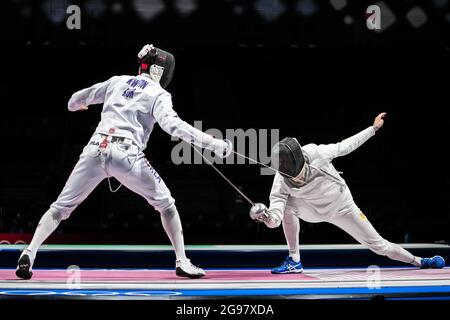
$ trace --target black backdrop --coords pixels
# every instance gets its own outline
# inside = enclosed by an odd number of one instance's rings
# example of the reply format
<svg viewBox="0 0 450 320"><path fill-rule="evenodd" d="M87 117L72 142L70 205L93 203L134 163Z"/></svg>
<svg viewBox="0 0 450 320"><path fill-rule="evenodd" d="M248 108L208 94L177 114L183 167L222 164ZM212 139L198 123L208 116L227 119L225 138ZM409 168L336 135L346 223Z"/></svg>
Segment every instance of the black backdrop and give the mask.
<svg viewBox="0 0 450 320"><path fill-rule="evenodd" d="M386 125L377 135L355 153L335 161L336 167L343 172L356 201L382 235L394 241L432 242L449 240L450 219L448 197L450 177L447 167L448 126L447 109L449 63L448 24L441 13L427 2L414 1L389 3L398 15L397 24L380 35L366 29L363 20L366 2L346 8L347 13L336 12L322 3L314 18L304 19L288 7L296 2L287 0L288 11L273 23L265 23L254 12L235 17L230 9L240 1L198 1L198 10L188 18L181 18L174 13L173 1L166 2L167 11L149 23L140 22L126 1L120 16L106 12L102 19L85 18L80 31L68 31L63 24L55 26L48 22L37 2L13 1L1 35L5 47L2 51L2 114L0 122L0 137L3 142L0 181L1 232L32 232L40 217L60 192L83 147L98 123L101 105L86 112L68 113L67 102L73 92L114 75L136 73L135 55L144 43L152 42L174 53L177 61L174 81L169 88L180 117L192 124L196 120L203 120L203 128L280 129L280 136L295 136L304 144L337 142L368 126L379 112L387 111ZM187 243L284 243L282 230L268 230L251 222L248 217L249 206L207 165L173 165L169 154L176 143L156 126L145 153L172 191L181 215ZM124 188L115 194L110 193L105 180L58 230L59 234L76 234L80 242L114 242L167 243L158 216L144 200ZM259 166L247 164L217 166L253 200L267 203L272 177L259 175ZM349 236L329 225L302 223L301 243L333 243L352 242ZM402 16L412 5L421 5L428 13L428 23L414 30ZM348 28L341 21L345 13L354 16L354 24ZM28 5L32 14L24 18L20 13ZM248 3L242 2L243 8L250 12Z"/></svg>

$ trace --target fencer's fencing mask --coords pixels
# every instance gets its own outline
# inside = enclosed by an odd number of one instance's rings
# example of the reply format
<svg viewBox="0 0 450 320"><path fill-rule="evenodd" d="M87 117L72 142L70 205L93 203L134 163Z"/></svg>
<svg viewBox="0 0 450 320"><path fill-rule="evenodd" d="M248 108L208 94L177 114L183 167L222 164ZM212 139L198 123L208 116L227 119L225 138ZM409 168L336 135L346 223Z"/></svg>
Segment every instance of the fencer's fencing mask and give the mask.
<svg viewBox="0 0 450 320"><path fill-rule="evenodd" d="M295 138L286 137L273 146L271 153L271 161L272 167L279 171L281 173L293 178L298 176L301 172L303 168L305 163L305 159L299 143Z"/></svg>
<svg viewBox="0 0 450 320"><path fill-rule="evenodd" d="M145 45L142 49L138 54L138 61L140 65L139 73L143 72L148 73L153 80L160 83L161 87L166 88L171 81L173 76L175 65L175 59L172 54L161 49L157 48L152 45Z"/></svg>

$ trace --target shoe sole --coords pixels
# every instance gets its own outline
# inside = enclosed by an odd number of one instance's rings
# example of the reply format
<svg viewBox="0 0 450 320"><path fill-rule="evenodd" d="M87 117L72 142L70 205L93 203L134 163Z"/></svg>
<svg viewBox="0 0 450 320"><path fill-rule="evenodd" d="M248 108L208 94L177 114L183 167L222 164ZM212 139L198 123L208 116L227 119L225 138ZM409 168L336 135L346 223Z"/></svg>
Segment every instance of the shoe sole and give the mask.
<svg viewBox="0 0 450 320"><path fill-rule="evenodd" d="M20 268L16 270L16 276L22 279L27 280L28 280L32 278L33 272L29 272L28 269Z"/></svg>
<svg viewBox="0 0 450 320"><path fill-rule="evenodd" d="M16 276L22 279L27 280L31 279L34 272L30 271L30 261L28 256L26 255L25 255L19 259L18 264L16 271Z"/></svg>
<svg viewBox="0 0 450 320"><path fill-rule="evenodd" d="M445 263L444 265L433 265L429 268L432 269L443 269L445 267Z"/></svg>
<svg viewBox="0 0 450 320"><path fill-rule="evenodd" d="M298 269L300 270L291 270L283 272L277 272L271 271L272 274L290 274L303 273L304 270L302 269Z"/></svg>
<svg viewBox="0 0 450 320"><path fill-rule="evenodd" d="M187 277L192 279L204 277L206 275L202 274L190 274L186 272L179 267L177 267L176 270L176 275L180 277Z"/></svg>

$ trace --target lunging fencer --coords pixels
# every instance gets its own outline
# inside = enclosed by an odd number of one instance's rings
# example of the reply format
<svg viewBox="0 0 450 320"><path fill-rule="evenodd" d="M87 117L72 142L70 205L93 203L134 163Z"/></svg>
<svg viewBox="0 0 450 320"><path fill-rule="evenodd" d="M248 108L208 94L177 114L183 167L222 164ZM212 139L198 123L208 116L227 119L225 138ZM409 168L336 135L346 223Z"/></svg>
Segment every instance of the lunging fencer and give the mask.
<svg viewBox="0 0 450 320"><path fill-rule="evenodd" d="M345 181L334 167L332 163L333 159L346 155L354 151L372 137L383 126L386 113L382 113L376 117L373 125L353 136L338 143L325 145L308 144L302 147L295 138L285 138L273 147L271 156L272 164L278 171L275 175L270 195L270 205L268 209L264 204L258 203L251 207L250 215L254 220L265 223L269 228L276 228L282 223L289 251L288 255L279 267L272 269L272 273L276 274L293 273L302 273L303 267L300 259L299 242L300 219L310 223L328 222L342 229L363 245L377 254L422 268L444 268L445 260L440 256L435 256L431 258L423 258L415 256L400 246L386 240L376 231L367 218L354 202L352 195Z"/></svg>
<svg viewBox="0 0 450 320"><path fill-rule="evenodd" d="M209 149L220 157L227 157L232 151L232 142L219 140L198 130L179 118L173 109L171 95L165 90L172 78L175 66L175 60L173 55L152 45L145 45L138 54L139 72L137 76L122 75L113 77L106 81L74 93L68 103L68 111L88 110L88 106L94 104L103 104L101 119L93 135L80 156L60 195L40 220L30 244L21 254L16 271L17 276L24 279L30 279L37 252L42 243L53 233L62 220L66 220L76 208L94 189L103 179L113 177L128 188L146 199L160 214L163 227L174 248L176 259L176 275L193 278L205 276L205 271L192 264L186 256L181 222L174 199L162 178L145 158L144 151L155 123L169 134L200 147Z"/></svg>

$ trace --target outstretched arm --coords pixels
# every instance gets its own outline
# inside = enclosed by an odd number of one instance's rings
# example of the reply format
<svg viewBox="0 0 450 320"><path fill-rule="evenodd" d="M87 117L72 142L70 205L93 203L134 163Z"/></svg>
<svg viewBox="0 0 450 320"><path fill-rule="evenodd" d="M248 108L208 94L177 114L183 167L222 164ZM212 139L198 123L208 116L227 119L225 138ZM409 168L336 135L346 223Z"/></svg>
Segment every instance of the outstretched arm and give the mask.
<svg viewBox="0 0 450 320"><path fill-rule="evenodd" d="M275 228L279 226L282 222L285 210L289 195L289 191L285 190L285 186L283 183L283 178L278 172L275 176L270 195L270 205L268 210L265 205L261 203L257 203L251 208L250 212L250 216L253 220L265 223L267 227L271 228Z"/></svg>
<svg viewBox="0 0 450 320"><path fill-rule="evenodd" d="M88 88L83 89L74 93L70 99L68 103L68 107L69 111L87 110L89 105L103 103L106 93L108 87L110 83L114 77L104 82L98 83Z"/></svg>
<svg viewBox="0 0 450 320"><path fill-rule="evenodd" d="M213 137L195 128L181 119L173 109L170 94L164 92L157 100L153 110L153 114L156 120L162 129L169 134L175 137L177 137L191 144L214 151L217 156L226 157L232 152L232 146L230 141L225 141L213 138Z"/></svg>
<svg viewBox="0 0 450 320"><path fill-rule="evenodd" d="M369 127L355 135L335 144L321 145L317 146L319 151L326 159L332 160L337 157L344 156L352 152L358 148L362 145L374 135L376 131L380 129L383 126L386 113L380 113L375 119L373 125Z"/></svg>

